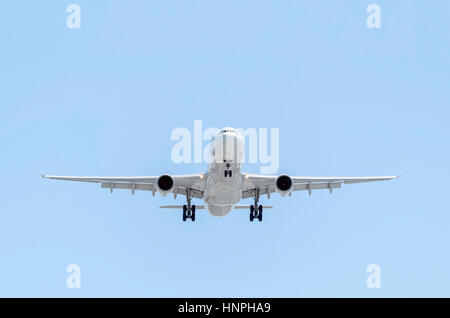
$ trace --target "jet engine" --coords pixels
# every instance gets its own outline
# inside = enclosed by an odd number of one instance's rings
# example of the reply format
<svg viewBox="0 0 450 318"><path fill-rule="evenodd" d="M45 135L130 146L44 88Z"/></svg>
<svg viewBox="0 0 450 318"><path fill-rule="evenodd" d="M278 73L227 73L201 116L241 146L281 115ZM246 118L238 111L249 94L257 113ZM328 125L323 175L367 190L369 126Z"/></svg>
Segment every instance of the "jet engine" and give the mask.
<svg viewBox="0 0 450 318"><path fill-rule="evenodd" d="M293 183L292 178L287 175L280 175L276 180L275 185L275 189L277 193L283 196L287 195L291 193L293 189Z"/></svg>
<svg viewBox="0 0 450 318"><path fill-rule="evenodd" d="M157 180L156 185L158 192L164 196L165 196L173 192L175 183L173 178L171 176L167 175L161 175Z"/></svg>

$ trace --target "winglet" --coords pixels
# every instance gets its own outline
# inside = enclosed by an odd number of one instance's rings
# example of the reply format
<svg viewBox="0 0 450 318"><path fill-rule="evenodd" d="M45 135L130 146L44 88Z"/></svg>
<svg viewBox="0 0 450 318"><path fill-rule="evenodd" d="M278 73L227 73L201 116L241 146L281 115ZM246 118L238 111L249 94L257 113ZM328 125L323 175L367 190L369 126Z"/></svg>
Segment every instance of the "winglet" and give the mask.
<svg viewBox="0 0 450 318"><path fill-rule="evenodd" d="M405 170L403 170L405 169L401 170L399 174L398 173L397 178L398 178L403 174Z"/></svg>
<svg viewBox="0 0 450 318"><path fill-rule="evenodd" d="M43 178L47 177L43 174L38 170L36 170L41 177Z"/></svg>

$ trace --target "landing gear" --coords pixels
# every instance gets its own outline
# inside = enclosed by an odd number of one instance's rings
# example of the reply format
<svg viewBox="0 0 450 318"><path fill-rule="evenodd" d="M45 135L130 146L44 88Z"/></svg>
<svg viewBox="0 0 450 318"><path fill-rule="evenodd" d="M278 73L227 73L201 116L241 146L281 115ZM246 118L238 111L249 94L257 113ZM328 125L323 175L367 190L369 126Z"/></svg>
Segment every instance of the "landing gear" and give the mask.
<svg viewBox="0 0 450 318"><path fill-rule="evenodd" d="M263 210L263 206L262 205L258 205L258 207L256 210L254 205L251 205L250 208L250 221L253 221L255 218L259 220L260 221L262 221Z"/></svg>
<svg viewBox="0 0 450 318"><path fill-rule="evenodd" d="M197 206L193 205L189 208L187 205L183 205L183 219L184 223L189 217L192 221L195 221L195 215L196 207Z"/></svg>
<svg viewBox="0 0 450 318"><path fill-rule="evenodd" d="M190 189L187 189L187 193L186 195L187 201L187 205L183 205L183 219L184 223L189 217L192 221L195 221L195 215L196 207L195 205L191 205L191 200Z"/></svg>
<svg viewBox="0 0 450 318"><path fill-rule="evenodd" d="M260 222L262 221L263 211L263 207L262 205L258 205L259 197L259 189L256 189L255 192L254 199L255 203L254 205L250 205L250 220L252 223L254 219L257 218Z"/></svg>
<svg viewBox="0 0 450 318"><path fill-rule="evenodd" d="M194 221L195 221L195 216L196 206L194 205L192 205L191 212L191 220Z"/></svg>

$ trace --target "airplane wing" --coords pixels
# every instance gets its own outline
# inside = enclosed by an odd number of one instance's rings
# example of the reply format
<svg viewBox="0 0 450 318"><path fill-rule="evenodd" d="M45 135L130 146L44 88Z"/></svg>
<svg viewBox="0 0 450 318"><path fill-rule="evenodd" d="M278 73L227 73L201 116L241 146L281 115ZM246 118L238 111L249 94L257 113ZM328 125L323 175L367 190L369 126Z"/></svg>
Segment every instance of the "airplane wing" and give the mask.
<svg viewBox="0 0 450 318"><path fill-rule="evenodd" d="M86 176L59 176L40 174L44 178L58 180L83 182L96 183L100 183L102 188L108 188L112 193L114 189L129 189L133 195L136 190L151 191L154 195L157 190L156 184L159 176L143 176L121 177L108 177ZM175 198L177 194L186 195L188 188L191 196L195 198L203 198L205 179L203 174L195 174L193 175L170 175L174 180L174 188L173 193Z"/></svg>
<svg viewBox="0 0 450 318"><path fill-rule="evenodd" d="M312 190L321 189L328 189L331 193L334 188L341 188L341 184L348 184L368 182L391 180L399 178L400 174L396 176L385 176L363 177L321 177L299 176L291 177L292 183L292 191L298 191L307 190L311 196ZM243 174L243 189L242 198L254 197L255 193L258 191L260 195L266 194L269 199L271 193L276 192L276 181L279 176L272 176L248 174Z"/></svg>

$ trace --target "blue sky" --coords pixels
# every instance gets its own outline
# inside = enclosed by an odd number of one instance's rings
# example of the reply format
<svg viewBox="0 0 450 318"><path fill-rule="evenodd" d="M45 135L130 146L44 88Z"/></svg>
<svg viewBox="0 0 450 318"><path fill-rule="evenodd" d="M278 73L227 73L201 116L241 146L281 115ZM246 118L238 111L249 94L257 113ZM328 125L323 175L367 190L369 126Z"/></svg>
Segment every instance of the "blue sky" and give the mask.
<svg viewBox="0 0 450 318"><path fill-rule="evenodd" d="M442 0L431 4L420 1L176 1L51 1L2 1L0 13L0 36L2 43L0 66L1 209L0 218L0 296L87 297L97 296L174 297L335 297L450 296L450 254L449 145L450 2ZM66 183L41 179L35 170L64 175L149 175L205 172L206 164L174 164L170 157L172 130L177 127L193 128L193 120L202 119L205 127L280 127L280 174L327 176L391 175L406 170L400 181L346 186L335 192L294 193L290 198L273 197L262 201L275 206L262 223L249 223L247 212L240 211L219 219L199 211L196 222L182 222L179 211L158 210L160 204L171 204L174 200L141 192L132 197L128 191L116 191L112 194L95 184ZM81 5L81 30L66 28L66 6L72 2ZM366 28L366 8L371 2L381 5L382 29ZM382 289L366 288L367 265L381 265ZM80 264L82 288L66 288L67 265ZM258 165L251 164L245 170L258 173Z"/></svg>

